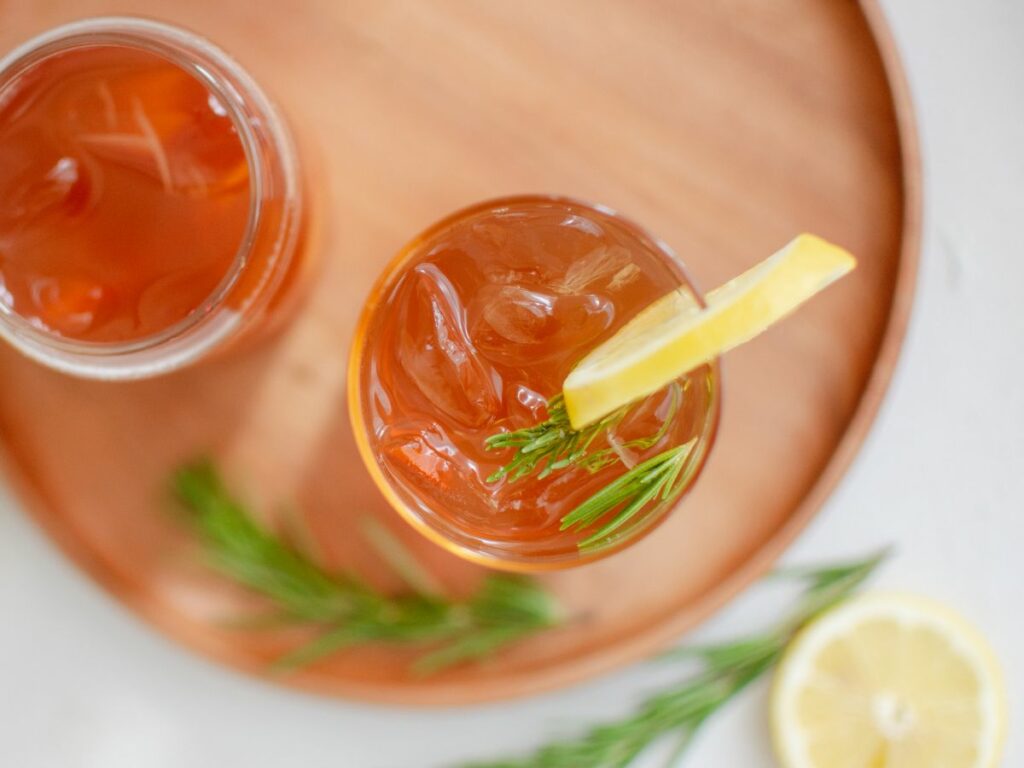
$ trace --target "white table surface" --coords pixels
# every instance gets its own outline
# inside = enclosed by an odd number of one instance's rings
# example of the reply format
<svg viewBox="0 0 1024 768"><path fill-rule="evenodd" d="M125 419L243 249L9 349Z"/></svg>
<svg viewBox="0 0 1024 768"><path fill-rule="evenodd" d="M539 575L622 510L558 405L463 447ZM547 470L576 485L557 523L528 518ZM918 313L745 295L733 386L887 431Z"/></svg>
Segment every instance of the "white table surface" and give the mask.
<svg viewBox="0 0 1024 768"><path fill-rule="evenodd" d="M1024 0L885 0L908 69L920 119L926 174L925 242L917 303L901 362L883 411L854 467L828 505L786 557L788 562L815 561L896 542L900 552L877 582L883 587L920 591L953 604L984 630L1004 663L1011 695L1011 727L1004 766L1024 766L1024 506L1024 152ZM667 680L668 668L650 663L558 694L466 710L422 711L357 705L285 691L210 664L169 642L129 614L70 565L6 496L0 496L0 765L21 768L219 768L296 765L308 768L425 768L528 748L552 732L623 712L644 692ZM751 690L709 725L683 765L771 768L763 683ZM756 595L747 595L701 631L722 635L750 627L758 615Z"/></svg>

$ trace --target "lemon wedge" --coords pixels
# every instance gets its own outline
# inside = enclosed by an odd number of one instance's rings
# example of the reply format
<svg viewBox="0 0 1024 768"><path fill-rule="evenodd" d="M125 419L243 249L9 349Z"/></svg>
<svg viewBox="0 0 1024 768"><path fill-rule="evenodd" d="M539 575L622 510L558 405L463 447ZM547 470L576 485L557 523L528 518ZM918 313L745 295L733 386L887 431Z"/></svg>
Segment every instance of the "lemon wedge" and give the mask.
<svg viewBox="0 0 1024 768"><path fill-rule="evenodd" d="M777 673L771 697L772 736L779 761L784 768L988 768L999 761L1006 719L1004 689L998 665L984 639L958 615L941 605L920 598L901 595L869 595L851 601L821 616L793 641Z"/></svg>
<svg viewBox="0 0 1024 768"><path fill-rule="evenodd" d="M752 338L853 268L857 262L847 251L814 235L801 234L766 260L706 295L706 306L701 308L691 294L676 290L653 303L580 361L563 383L564 398L571 425L577 430L622 406L656 391L685 373Z"/></svg>

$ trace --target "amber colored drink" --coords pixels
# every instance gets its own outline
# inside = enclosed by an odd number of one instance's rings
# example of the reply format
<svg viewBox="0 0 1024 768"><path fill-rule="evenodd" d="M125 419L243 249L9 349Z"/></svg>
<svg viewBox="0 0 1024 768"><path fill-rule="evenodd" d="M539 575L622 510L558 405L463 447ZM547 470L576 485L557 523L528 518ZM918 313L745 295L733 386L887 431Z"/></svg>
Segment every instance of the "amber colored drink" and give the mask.
<svg viewBox="0 0 1024 768"><path fill-rule="evenodd" d="M578 548L588 531L561 530L561 520L570 510L638 462L696 437L698 441L684 472L691 482L704 459L714 431L718 412L716 369L704 366L633 407L626 418L592 447L616 449L621 460L597 472L573 468L539 478L487 480L510 456L508 452L485 450L487 436L530 426L547 417L546 405L578 360L654 300L674 289L693 291L678 261L637 227L609 210L559 198L521 197L487 203L458 213L427 231L405 249L380 280L365 311L353 353L350 394L356 434L372 474L397 509L421 531L460 555L498 567L526 570L573 565L620 548L663 518L669 504L654 504L599 547ZM655 435L659 438L643 451L625 447L635 439Z"/></svg>
<svg viewBox="0 0 1024 768"><path fill-rule="evenodd" d="M130 378L162 372L194 360L233 337L271 304L287 279L298 236L299 200L291 144L267 100L235 62L203 40L184 31L145 20L111 18L79 22L44 35L7 59L0 75L0 329L13 344L38 360L73 373L104 378Z"/></svg>
<svg viewBox="0 0 1024 768"><path fill-rule="evenodd" d="M245 151L224 106L198 80L173 63L150 52L118 46L102 45L69 50L44 60L7 91L0 110L0 283L0 298L10 310L46 331L77 340L103 342L136 340L166 330L200 308L227 275L242 241L249 210L249 177Z"/></svg>

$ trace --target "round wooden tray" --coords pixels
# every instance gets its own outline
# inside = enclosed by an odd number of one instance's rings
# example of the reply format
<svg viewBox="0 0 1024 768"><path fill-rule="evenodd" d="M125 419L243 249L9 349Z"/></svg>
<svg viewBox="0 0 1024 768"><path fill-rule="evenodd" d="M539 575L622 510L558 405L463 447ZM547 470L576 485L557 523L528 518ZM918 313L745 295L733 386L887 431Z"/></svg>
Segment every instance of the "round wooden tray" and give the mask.
<svg viewBox="0 0 1024 768"><path fill-rule="evenodd" d="M6 349L0 350L0 429L7 473L28 509L69 555L124 603L175 640L233 666L257 673L296 638L225 628L223 620L250 606L247 597L198 566L189 537L165 511L163 491L171 467L198 453L211 453L249 498L301 510L328 563L392 583L358 533L357 518L376 514L406 541L453 591L469 588L480 572L407 531L379 495L357 457L345 408L345 362L354 320L377 270L416 232L453 209L492 196L529 191L563 193L612 205L661 236L682 255L699 283L711 287L761 259L800 230L814 231L847 247L861 258L858 271L789 320L725 360L723 430L697 489L655 534L625 552L597 564L545 577L573 616L569 625L524 643L490 661L421 680L407 674L409 651L381 648L352 649L287 679L289 685L357 698L416 704L464 703L530 693L582 680L653 652L707 616L762 572L810 519L839 479L865 436L893 369L911 302L919 236L920 176L909 101L890 39L875 5L821 0L641 2L304 2L289 5L251 0L58 0L6 5L0 30L2 49L60 22L117 10L158 17L195 29L234 54L277 99L297 132L316 211L309 254L320 261L309 300L286 331L264 347L157 380L122 385L85 382L48 372Z"/></svg>

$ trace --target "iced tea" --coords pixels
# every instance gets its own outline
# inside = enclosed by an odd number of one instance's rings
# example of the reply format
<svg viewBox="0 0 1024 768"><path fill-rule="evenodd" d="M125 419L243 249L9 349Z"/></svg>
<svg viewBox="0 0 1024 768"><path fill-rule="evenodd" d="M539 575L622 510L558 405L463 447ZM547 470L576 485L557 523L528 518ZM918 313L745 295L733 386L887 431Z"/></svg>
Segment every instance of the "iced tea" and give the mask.
<svg viewBox="0 0 1024 768"><path fill-rule="evenodd" d="M296 242L299 203L290 145L264 98L233 61L199 38L164 25L132 18L84 21L45 35L0 65L0 314L0 331L17 346L43 361L86 376L147 375L185 362L187 336L200 348L216 345L270 301L285 276Z"/></svg>
<svg viewBox="0 0 1024 768"><path fill-rule="evenodd" d="M461 555L499 567L534 569L574 564L617 549L661 520L671 503L655 503L597 546L579 547L593 530L563 530L562 520L570 510L644 459L697 438L683 472L683 483L691 481L706 454L717 418L717 378L714 366L703 366L629 409L625 416L590 446L592 452L612 460L519 479L493 477L511 456L485 447L489 436L533 426L548 416L548 404L575 363L647 305L674 289L693 292L680 265L665 248L614 212L563 198L521 197L488 203L460 212L427 231L402 252L377 284L359 327L350 370L353 421L369 469L395 507L420 530Z"/></svg>

